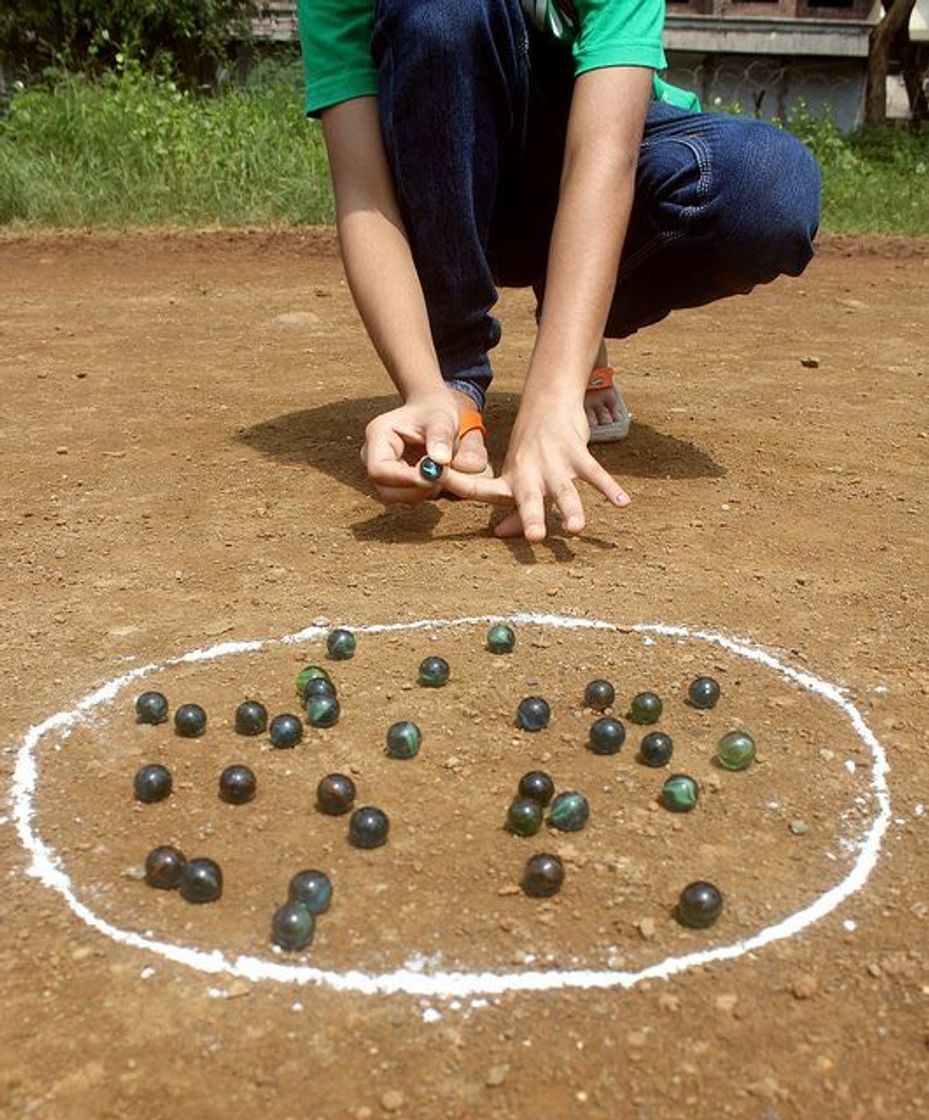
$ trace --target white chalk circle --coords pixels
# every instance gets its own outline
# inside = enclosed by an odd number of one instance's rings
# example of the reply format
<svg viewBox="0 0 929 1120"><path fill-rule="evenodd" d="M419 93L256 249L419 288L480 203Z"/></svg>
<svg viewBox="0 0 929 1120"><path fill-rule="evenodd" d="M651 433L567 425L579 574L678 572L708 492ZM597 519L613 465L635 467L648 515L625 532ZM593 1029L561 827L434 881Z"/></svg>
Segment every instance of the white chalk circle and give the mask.
<svg viewBox="0 0 929 1120"><path fill-rule="evenodd" d="M56 851L43 840L36 827L34 799L39 777L37 758L38 745L49 733L71 726L99 706L115 698L128 684L169 666L212 660L284 644L298 644L325 636L327 627L313 626L276 640L222 643L163 662L136 667L80 699L72 708L55 714L29 729L18 749L12 792L14 818L21 842L31 858L28 873L60 894L80 920L120 944L146 951L208 974L223 974L252 981L326 985L336 990L372 994L406 993L413 996L445 999L570 988L630 988L646 979L667 978L694 967L737 958L794 935L823 918L864 885L876 864L891 817L886 753L856 707L838 686L780 661L769 652L749 642L713 632L657 623L624 624L560 616L525 613L508 617L488 616L352 627L359 633L383 633L460 627L502 621L573 630L612 631L706 643L766 667L800 688L833 704L842 712L871 755L870 787L879 809L858 839L858 854L847 875L808 905L746 939L663 960L637 971L614 968L499 971L429 971L417 964L378 974L358 970L336 971L245 955L230 959L219 950L207 951L158 940L112 925L79 899Z"/></svg>

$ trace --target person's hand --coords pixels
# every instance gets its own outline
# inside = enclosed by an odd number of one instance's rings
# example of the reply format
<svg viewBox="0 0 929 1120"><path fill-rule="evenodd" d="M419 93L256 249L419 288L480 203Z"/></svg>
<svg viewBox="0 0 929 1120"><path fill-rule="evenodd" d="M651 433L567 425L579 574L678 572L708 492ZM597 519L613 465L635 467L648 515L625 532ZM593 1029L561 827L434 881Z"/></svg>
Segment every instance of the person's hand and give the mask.
<svg viewBox="0 0 929 1120"><path fill-rule="evenodd" d="M448 467L451 462L465 471L479 471L486 467L487 458L480 432L472 431L459 443L457 434L461 407L473 407L469 401L463 402L455 392L441 388L409 398L405 404L377 417L368 424L361 453L368 475L384 504L415 504L435 498L447 487L448 479L461 473ZM434 483L422 478L417 467L424 456L428 456L445 469L441 478Z"/></svg>
<svg viewBox="0 0 929 1120"><path fill-rule="evenodd" d="M552 505L560 516L565 529L572 534L581 533L586 523L582 502L575 483L579 480L587 482L600 492L617 508L627 505L630 499L620 486L589 452L587 445L589 427L582 401L575 405L539 399L527 402L525 397L514 426L504 467L498 479L488 480L451 472L443 487L458 496L496 504L515 504L515 508L502 519L494 531L498 537L523 536L530 542L542 541L546 534L545 514L547 505Z"/></svg>

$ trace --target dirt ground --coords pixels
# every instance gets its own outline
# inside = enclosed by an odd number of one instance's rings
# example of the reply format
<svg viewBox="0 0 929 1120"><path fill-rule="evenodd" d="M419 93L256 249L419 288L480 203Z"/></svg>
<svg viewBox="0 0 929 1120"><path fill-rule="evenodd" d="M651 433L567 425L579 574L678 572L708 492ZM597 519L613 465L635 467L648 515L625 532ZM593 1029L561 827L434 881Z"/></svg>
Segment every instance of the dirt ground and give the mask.
<svg viewBox="0 0 929 1120"><path fill-rule="evenodd" d="M929 459L929 243L827 241L805 276L669 320L610 350L635 419L629 440L597 452L634 498L622 513L589 498L586 534L533 547L492 538L485 509L458 502L384 511L368 491L357 454L364 423L387 403L385 380L357 322L329 231L60 236L0 240L0 339L5 710L2 771L8 789L26 729L133 667L222 641L281 637L320 619L355 625L522 612L701 627L741 636L847 690L887 752L892 813L878 861L865 886L817 923L760 950L624 988L513 993L454 1001L210 975L104 937L31 875L10 802L0 809L3 904L0 1115L59 1118L398 1117L808 1118L923 1117L929 1112L929 789L926 464ZM482 626L361 636L357 658L335 667L345 719L285 753L231 734L231 709L247 693L278 711L292 709L295 670L324 656L321 640L155 670L148 678L176 703L198 699L211 713L208 734L194 744L132 721L133 683L72 730L40 741L34 827L57 852L80 900L114 926L199 949L287 962L267 949L267 921L292 869L325 860L337 885L333 907L299 963L379 974L420 958L423 969L644 968L667 957L735 942L811 903L851 868L855 838L875 815L867 751L838 710L763 668L705 644L524 625L509 660L485 653ZM659 690L680 762L704 788L694 814L671 815L654 804L663 774L635 762L636 731L613 759L584 751L583 682L602 673L618 685L617 715L639 687ZM535 765L590 795L592 820L583 833L512 838L501 827L515 779ZM228 884L223 901L196 909L131 877L146 850L166 838L221 860ZM383 850L359 853L344 843L344 822L312 812L312 786L326 770L350 769L362 795L390 808L393 834ZM489 423L499 465L533 333L527 293L506 292ZM681 882L712 872L728 903L712 930L681 930L670 913ZM558 850L569 872L560 896L540 905L514 890L526 854ZM740 775L712 767L712 743L729 725L752 728L761 762ZM259 775L260 795L251 806L222 806L209 783L231 761L249 761ZM142 761L166 761L175 771L175 794L160 806L133 805L130 778ZM424 727L420 758L393 762L380 753L384 726L408 715ZM553 725L537 737L513 729L515 701L536 690L553 702ZM720 676L724 699L708 714L682 704L688 679L702 670ZM448 656L454 677L445 691L415 687L418 658L435 651Z"/></svg>

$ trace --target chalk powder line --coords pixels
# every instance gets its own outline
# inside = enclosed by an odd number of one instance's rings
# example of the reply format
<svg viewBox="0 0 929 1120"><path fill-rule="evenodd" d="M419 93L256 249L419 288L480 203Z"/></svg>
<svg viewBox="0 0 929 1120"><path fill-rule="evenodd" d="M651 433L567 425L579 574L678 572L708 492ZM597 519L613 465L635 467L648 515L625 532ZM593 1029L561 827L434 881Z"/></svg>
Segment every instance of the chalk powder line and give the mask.
<svg viewBox="0 0 929 1120"><path fill-rule="evenodd" d="M629 988L646 979L665 979L697 966L733 959L792 936L825 917L865 884L879 857L881 844L891 819L889 791L886 778L889 767L885 751L856 708L839 686L783 663L762 647L718 633L659 623L618 624L605 621L520 612L511 616L482 616L353 627L359 634L438 629L503 621L575 630L585 629L658 636L707 643L771 669L804 690L831 702L842 711L872 755L871 788L880 809L860 840L858 856L847 876L804 908L748 938L734 943L663 960L639 971L616 969L529 970L516 972L427 971L411 964L388 973L372 974L356 969L340 972L245 955L229 959L219 950L205 951L166 942L112 925L79 899L56 851L43 841L34 824L34 797L38 781L37 746L48 733L73 725L98 706L112 700L129 684L168 666L205 661L280 645L299 644L328 634L328 627L315 625L278 639L221 643L160 662L136 667L81 698L71 709L54 714L28 730L18 750L12 789L13 814L20 840L31 857L28 873L61 895L75 915L91 927L122 945L141 949L208 974L220 974L255 981L324 985L336 990L372 994L405 994L442 999L571 988Z"/></svg>

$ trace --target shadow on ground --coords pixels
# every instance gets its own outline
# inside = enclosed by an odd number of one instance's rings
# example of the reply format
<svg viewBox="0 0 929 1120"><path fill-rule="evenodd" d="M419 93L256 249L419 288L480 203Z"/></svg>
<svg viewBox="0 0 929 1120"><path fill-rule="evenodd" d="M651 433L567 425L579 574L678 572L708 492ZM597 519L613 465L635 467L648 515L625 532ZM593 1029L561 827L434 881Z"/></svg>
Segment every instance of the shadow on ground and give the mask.
<svg viewBox="0 0 929 1120"><path fill-rule="evenodd" d="M239 431L237 439L266 456L288 464L308 465L370 497L371 491L359 456L365 426L371 418L397 405L395 395L335 401L315 408L284 414ZM646 424L634 422L628 438L620 443L596 447L597 458L617 477L670 478L724 477L725 469L695 444L660 432ZM442 515L441 502L414 507L395 507L350 526L358 540L403 541L434 538ZM520 398L515 392L496 393L487 409L488 443L492 462L498 467L504 459L506 442ZM573 555L556 532L547 543L558 559L570 560ZM515 556L523 562L533 562L533 550L523 542L511 542ZM443 535L443 539L472 539L483 532ZM612 543L585 537L586 542L612 548Z"/></svg>

